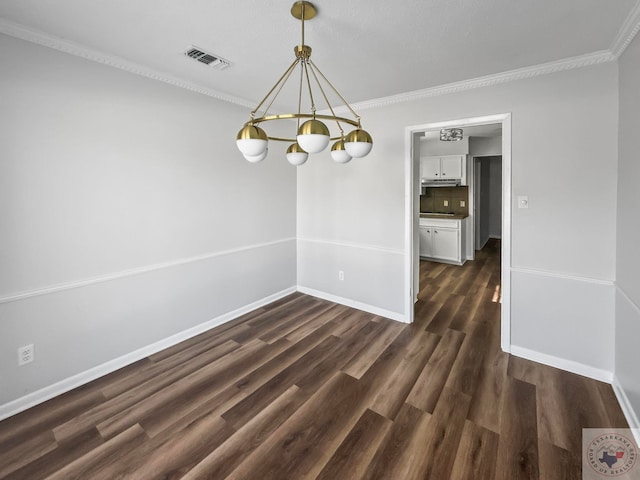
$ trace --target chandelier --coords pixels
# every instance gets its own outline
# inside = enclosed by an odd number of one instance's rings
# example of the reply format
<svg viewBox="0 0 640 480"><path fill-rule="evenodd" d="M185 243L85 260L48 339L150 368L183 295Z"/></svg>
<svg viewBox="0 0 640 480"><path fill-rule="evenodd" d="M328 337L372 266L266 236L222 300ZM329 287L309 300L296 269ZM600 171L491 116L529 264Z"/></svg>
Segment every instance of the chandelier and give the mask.
<svg viewBox="0 0 640 480"><path fill-rule="evenodd" d="M445 129L440 129L440 141L457 141L462 140L463 136L463 129L459 128L449 128Z"/></svg>
<svg viewBox="0 0 640 480"><path fill-rule="evenodd" d="M292 142L286 153L287 160L293 165L302 165L307 161L309 154L323 151L332 139L331 156L336 163L347 163L353 158L364 157L371 151L373 142L371 136L361 128L360 118L353 109L310 58L312 49L305 42L305 21L313 18L317 14L314 5L306 1L298 1L293 4L291 11L292 16L301 21L302 33L302 42L294 47L295 59L268 93L250 114L250 119L237 134L236 145L247 161L254 163L262 161L268 154L268 140ZM271 107L287 82L299 68L299 82L297 90L298 107L296 113L268 113ZM278 120L295 120L297 129L295 138L282 138L268 135L260 125L266 122ZM333 92L350 112L353 118L337 116L327 96L327 91ZM317 113L315 99L321 97L324 101L323 108L331 113L321 114ZM308 94L309 111L303 111L303 93ZM345 135L343 127L355 128ZM333 130L333 135L327 123Z"/></svg>

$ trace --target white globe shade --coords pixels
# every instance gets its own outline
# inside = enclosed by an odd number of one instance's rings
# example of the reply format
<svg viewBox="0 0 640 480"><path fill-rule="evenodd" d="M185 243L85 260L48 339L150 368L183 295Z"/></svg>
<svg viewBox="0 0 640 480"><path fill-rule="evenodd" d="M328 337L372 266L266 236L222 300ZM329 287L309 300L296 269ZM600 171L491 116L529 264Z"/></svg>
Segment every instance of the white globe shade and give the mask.
<svg viewBox="0 0 640 480"><path fill-rule="evenodd" d="M299 146L308 153L317 153L322 151L328 146L330 139L329 129L321 122L315 119L304 122L300 127L296 139Z"/></svg>
<svg viewBox="0 0 640 480"><path fill-rule="evenodd" d="M301 148L297 143L292 143L288 148L286 152L286 157L289 163L295 166L298 166L303 164L307 161L308 157L308 153Z"/></svg>
<svg viewBox="0 0 640 480"><path fill-rule="evenodd" d="M268 153L268 148L261 154L253 156L249 155L244 155L244 158L248 161L252 163L256 163L260 162L265 159Z"/></svg>
<svg viewBox="0 0 640 480"><path fill-rule="evenodd" d="M373 143L370 135L365 130L357 129L347 135L344 141L346 151L353 157L358 158L366 156L371 151Z"/></svg>
<svg viewBox="0 0 640 480"><path fill-rule="evenodd" d="M260 155L264 153L267 149L268 144L267 140L257 139L241 139L236 141L238 148L243 155L254 156Z"/></svg>
<svg viewBox="0 0 640 480"><path fill-rule="evenodd" d="M343 140L338 140L332 147L331 152L331 156L333 160L337 163L344 164L349 162L353 158L345 149Z"/></svg>
<svg viewBox="0 0 640 480"><path fill-rule="evenodd" d="M327 146L329 144L330 138L328 135L312 134L308 134L304 135L296 135L297 142L303 149L309 153L318 153L324 150Z"/></svg>
<svg viewBox="0 0 640 480"><path fill-rule="evenodd" d="M288 161L291 165L298 166L303 164L307 161L308 157L308 153L304 152L291 152L293 153L288 153L287 152L286 157Z"/></svg>
<svg viewBox="0 0 640 480"><path fill-rule="evenodd" d="M258 126L252 125L246 125L237 133L236 142L238 148L243 155L255 156L260 155L267 149L268 139L266 132Z"/></svg>

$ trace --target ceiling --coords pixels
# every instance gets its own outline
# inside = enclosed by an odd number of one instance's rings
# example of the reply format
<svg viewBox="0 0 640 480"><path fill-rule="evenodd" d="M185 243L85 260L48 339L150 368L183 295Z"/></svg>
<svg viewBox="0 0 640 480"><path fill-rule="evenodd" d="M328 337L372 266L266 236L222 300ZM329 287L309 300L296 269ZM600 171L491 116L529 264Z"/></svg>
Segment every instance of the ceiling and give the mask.
<svg viewBox="0 0 640 480"><path fill-rule="evenodd" d="M343 95L352 103L389 96L612 49L627 19L638 12L638 0L405 0L398 2L383 0L315 0L318 15L306 24L306 43L313 47L313 60ZM225 96L242 104L253 105L262 98L293 60L293 46L300 42L300 24L289 13L293 0L189 0L185 1L131 0L7 0L0 2L1 32L22 29L60 41L73 43L112 57L117 57ZM189 59L183 53L190 44L227 58L233 64L225 70L217 70Z"/></svg>

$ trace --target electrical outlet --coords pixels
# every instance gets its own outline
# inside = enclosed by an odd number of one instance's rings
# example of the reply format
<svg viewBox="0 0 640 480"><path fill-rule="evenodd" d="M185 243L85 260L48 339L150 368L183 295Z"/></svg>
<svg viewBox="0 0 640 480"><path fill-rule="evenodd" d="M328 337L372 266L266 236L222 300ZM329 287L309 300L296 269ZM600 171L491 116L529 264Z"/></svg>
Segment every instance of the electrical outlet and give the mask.
<svg viewBox="0 0 640 480"><path fill-rule="evenodd" d="M31 344L18 348L18 365L21 366L30 363L34 360L34 346L35 345Z"/></svg>
<svg viewBox="0 0 640 480"><path fill-rule="evenodd" d="M344 271L339 271L338 273L338 277L340 281L344 281Z"/></svg>
<svg viewBox="0 0 640 480"><path fill-rule="evenodd" d="M466 203L464 200L461 200L460 203L460 207L465 207Z"/></svg>
<svg viewBox="0 0 640 480"><path fill-rule="evenodd" d="M445 207L449 206L449 202L448 200L444 200L443 203Z"/></svg>

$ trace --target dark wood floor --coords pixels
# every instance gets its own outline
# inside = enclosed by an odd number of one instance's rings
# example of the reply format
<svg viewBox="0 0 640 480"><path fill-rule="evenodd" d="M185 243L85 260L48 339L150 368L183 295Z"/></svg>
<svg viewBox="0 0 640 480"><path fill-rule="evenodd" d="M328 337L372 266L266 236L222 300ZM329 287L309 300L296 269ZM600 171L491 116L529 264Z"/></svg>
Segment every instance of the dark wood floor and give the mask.
<svg viewBox="0 0 640 480"><path fill-rule="evenodd" d="M23 479L205 479L415 479L580 479L582 427L628 427L609 385L510 356L499 349L499 242L493 241L471 262L459 267L421 261L421 287L415 325L406 325L297 293L4 421L0 423L0 478Z"/></svg>

